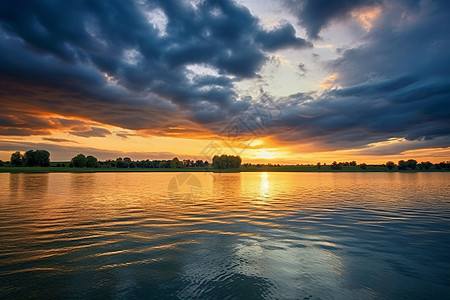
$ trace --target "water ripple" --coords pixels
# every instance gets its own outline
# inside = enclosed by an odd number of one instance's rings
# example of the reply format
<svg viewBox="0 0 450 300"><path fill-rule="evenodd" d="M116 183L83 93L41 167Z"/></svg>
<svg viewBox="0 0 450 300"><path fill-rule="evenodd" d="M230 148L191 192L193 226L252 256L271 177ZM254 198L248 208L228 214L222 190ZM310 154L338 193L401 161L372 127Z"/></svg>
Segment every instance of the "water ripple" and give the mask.
<svg viewBox="0 0 450 300"><path fill-rule="evenodd" d="M249 299L350 299L447 298L450 294L450 259L448 254L450 241L450 173L393 174L353 174L255 173L199 175L202 186L201 196L190 201L167 196L167 186L174 173L120 173L94 174L0 174L0 292L0 298L86 298Z"/></svg>

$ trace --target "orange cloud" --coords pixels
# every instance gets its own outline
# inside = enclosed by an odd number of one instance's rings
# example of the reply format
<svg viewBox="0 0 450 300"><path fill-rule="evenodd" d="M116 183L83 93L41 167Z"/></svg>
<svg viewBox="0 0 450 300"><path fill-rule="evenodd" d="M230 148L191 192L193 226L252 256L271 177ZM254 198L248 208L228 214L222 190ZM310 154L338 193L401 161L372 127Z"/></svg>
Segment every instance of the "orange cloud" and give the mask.
<svg viewBox="0 0 450 300"><path fill-rule="evenodd" d="M352 17L358 20L366 31L370 31L370 30L373 26L374 22L377 20L380 15L382 11L381 7L377 6L377 7L366 8L352 12Z"/></svg>
<svg viewBox="0 0 450 300"><path fill-rule="evenodd" d="M332 88L335 84L335 82L339 76L338 72L333 74L327 77L320 83L319 87L323 88L324 89L328 89Z"/></svg>

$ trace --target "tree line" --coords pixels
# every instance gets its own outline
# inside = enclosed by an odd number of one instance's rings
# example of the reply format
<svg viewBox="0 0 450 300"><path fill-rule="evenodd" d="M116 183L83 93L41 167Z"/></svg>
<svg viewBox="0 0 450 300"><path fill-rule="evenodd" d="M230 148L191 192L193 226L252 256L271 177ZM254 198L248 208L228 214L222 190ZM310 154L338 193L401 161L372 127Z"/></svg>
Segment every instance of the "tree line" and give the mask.
<svg viewBox="0 0 450 300"><path fill-rule="evenodd" d="M397 167L397 170L428 170L433 167L438 170L450 170L450 162L442 162L434 164L429 161L423 162L418 163L415 159L410 159L406 161L404 160L399 160L397 164L392 161L389 161L382 165L373 165L376 166L381 166L386 168L389 170L393 170ZM331 169L337 170L341 170L343 166L358 166L364 170L369 166L365 163L357 164L356 161L348 162L339 162L334 161L331 165ZM317 162L317 167L320 169L321 164Z"/></svg>
<svg viewBox="0 0 450 300"><path fill-rule="evenodd" d="M123 158L120 157L114 160L110 160L100 161L95 157L91 155L78 154L70 160L68 167L86 168L182 168L207 168L211 166L215 169L239 169L243 160L238 156L228 155L214 156L211 164L206 160L194 160L188 159L184 160L180 160L176 157L170 160L138 160L134 161L127 157ZM49 152L45 150L29 150L23 153L17 151L12 153L9 164L16 166L33 167L37 166L42 167L48 167L51 165ZM397 164L392 161L389 161L381 165L372 165L370 166L384 167L389 170L398 170L402 171L411 170L429 170L433 168L437 170L450 170L450 161L433 164L429 161L423 161L419 163L417 160L410 159L408 160L399 160ZM356 161L344 162L339 162L335 161L329 166L333 170L340 170L344 167L359 167L364 170L369 166L365 163L358 164ZM66 163L58 163L55 167L66 167ZM259 164L255 166L281 166L278 164L259 165ZM316 165L318 169L327 164L322 165L319 161ZM249 162L243 166L253 166ZM4 166L4 162L0 161L0 166Z"/></svg>
<svg viewBox="0 0 450 300"><path fill-rule="evenodd" d="M120 157L114 160L99 161L96 157L92 156L86 156L83 154L79 154L72 158L69 167L77 167L100 168L175 168L198 167L208 167L210 162L206 161L199 160L195 161L189 159L180 161L176 156L171 160L141 160L133 161L128 157L122 158Z"/></svg>

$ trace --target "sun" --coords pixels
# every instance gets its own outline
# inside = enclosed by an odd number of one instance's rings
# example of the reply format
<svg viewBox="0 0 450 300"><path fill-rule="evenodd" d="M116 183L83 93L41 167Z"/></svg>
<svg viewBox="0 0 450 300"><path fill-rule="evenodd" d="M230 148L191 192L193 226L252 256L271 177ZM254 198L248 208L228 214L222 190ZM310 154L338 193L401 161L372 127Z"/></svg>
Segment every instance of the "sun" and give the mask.
<svg viewBox="0 0 450 300"><path fill-rule="evenodd" d="M271 150L260 149L262 150L257 150L255 154L255 158L264 159L273 159L277 158L277 157L276 153L269 151Z"/></svg>

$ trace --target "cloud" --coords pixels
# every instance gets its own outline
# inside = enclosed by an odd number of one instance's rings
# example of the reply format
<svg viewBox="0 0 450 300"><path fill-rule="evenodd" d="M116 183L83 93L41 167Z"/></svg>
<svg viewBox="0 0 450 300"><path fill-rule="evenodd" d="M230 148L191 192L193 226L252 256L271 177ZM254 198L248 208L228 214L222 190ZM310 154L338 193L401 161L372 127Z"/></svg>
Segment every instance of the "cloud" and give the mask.
<svg viewBox="0 0 450 300"><path fill-rule="evenodd" d="M309 37L318 40L320 31L327 27L334 21L347 19L354 10L371 7L376 5L380 5L381 1L379 0L350 0L346 1L334 0L284 0L285 3L289 9L289 11L297 17L300 25L305 28Z"/></svg>
<svg viewBox="0 0 450 300"><path fill-rule="evenodd" d="M129 129L165 128L168 124L167 115L171 115L171 122L187 119L197 123L209 123L227 118L240 108L240 100L234 89L234 82L244 79L256 77L259 70L269 59L269 52L287 48L300 49L310 47L310 43L296 36L293 26L287 23L271 31L264 30L258 18L252 15L248 9L231 1L203 2L193 3L174 1L109 1L95 1L63 3L58 1L24 3L4 2L0 4L1 68L0 81L1 95L7 107L15 108L19 102L25 109L56 113L66 116L82 116L100 123L110 124ZM216 75L192 74L191 65L202 65L216 71Z"/></svg>
<svg viewBox="0 0 450 300"><path fill-rule="evenodd" d="M177 156L181 159L189 157L180 153L176 154L169 152L127 152L112 150L108 150L89 147L69 146L64 146L55 144L26 142L18 141L0 141L0 151L9 151L13 152L18 151L24 152L33 149L45 149L51 153L51 161L66 161L80 153L87 155L92 155L102 160L113 159L120 157L129 157L135 160L152 159L171 159ZM195 159L197 157L190 157Z"/></svg>
<svg viewBox="0 0 450 300"><path fill-rule="evenodd" d="M298 94L276 100L279 106L283 109L284 117L273 124L269 131L282 141L309 143L315 143L319 149L332 150L355 148L368 149L366 153L374 154L378 151L388 154L399 153L409 149L428 148L444 148L449 146L450 136L450 105L450 68L444 67L449 65L450 42L446 29L439 25L450 17L445 3L433 0L429 5L407 6L400 1L387 5L381 20L366 36L363 44L343 51L338 58L327 63L330 73L340 75L333 78L333 84L340 86L316 95ZM387 141L393 138L407 141L399 144L387 144L382 147L371 147L373 143Z"/></svg>
<svg viewBox="0 0 450 300"><path fill-rule="evenodd" d="M307 41L304 39L296 37L295 34L296 33L294 27L289 23L281 26L271 31L267 32L260 32L257 37L257 41L260 41L264 48L265 49L270 51L277 50L285 48L300 48L312 47L312 43Z"/></svg>
<svg viewBox="0 0 450 300"><path fill-rule="evenodd" d="M41 138L44 140L57 143L67 143L65 142L72 143L78 143L75 141L66 139L56 138L49 138L43 137L45 138Z"/></svg>
<svg viewBox="0 0 450 300"><path fill-rule="evenodd" d="M104 128L96 127L92 127L88 130L75 130L69 131L70 134L78 136L87 138L92 137L104 137L112 134L110 131Z"/></svg>
<svg viewBox="0 0 450 300"><path fill-rule="evenodd" d="M11 136L23 136L42 135L48 135L52 134L48 131L44 130L35 130L16 128L0 128L0 135Z"/></svg>

